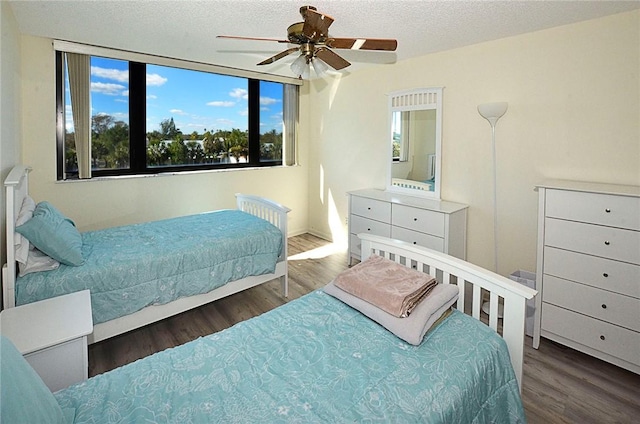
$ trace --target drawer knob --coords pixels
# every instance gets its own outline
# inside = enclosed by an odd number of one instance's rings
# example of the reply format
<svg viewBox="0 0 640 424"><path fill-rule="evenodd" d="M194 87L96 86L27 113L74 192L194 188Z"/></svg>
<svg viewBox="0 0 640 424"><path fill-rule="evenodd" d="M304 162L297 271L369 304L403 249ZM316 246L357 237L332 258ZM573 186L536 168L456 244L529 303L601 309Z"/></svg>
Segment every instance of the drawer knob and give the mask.
<svg viewBox="0 0 640 424"><path fill-rule="evenodd" d="M605 336L604 335L600 335L600 339L604 341L605 340Z"/></svg>
<svg viewBox="0 0 640 424"><path fill-rule="evenodd" d="M607 306L606 304L602 304L601 306L604 310L605 308L606 310Z"/></svg>
<svg viewBox="0 0 640 424"><path fill-rule="evenodd" d="M605 272L604 274L603 272L603 277L608 278L609 274Z"/></svg>
<svg viewBox="0 0 640 424"><path fill-rule="evenodd" d="M607 208L605 210L606 213L610 213L611 211L611 209Z"/></svg>
<svg viewBox="0 0 640 424"><path fill-rule="evenodd" d="M417 245L417 242L414 241L413 244L416 245Z"/></svg>
<svg viewBox="0 0 640 424"><path fill-rule="evenodd" d="M371 231L370 227L369 229L368 227L367 231Z"/></svg>
<svg viewBox="0 0 640 424"><path fill-rule="evenodd" d="M417 218L414 218L414 221L417 221Z"/></svg>
<svg viewBox="0 0 640 424"><path fill-rule="evenodd" d="M367 210L371 210L371 207L367 207Z"/></svg>
<svg viewBox="0 0 640 424"><path fill-rule="evenodd" d="M605 241L604 244L608 246L610 245L610 242L609 241Z"/></svg>

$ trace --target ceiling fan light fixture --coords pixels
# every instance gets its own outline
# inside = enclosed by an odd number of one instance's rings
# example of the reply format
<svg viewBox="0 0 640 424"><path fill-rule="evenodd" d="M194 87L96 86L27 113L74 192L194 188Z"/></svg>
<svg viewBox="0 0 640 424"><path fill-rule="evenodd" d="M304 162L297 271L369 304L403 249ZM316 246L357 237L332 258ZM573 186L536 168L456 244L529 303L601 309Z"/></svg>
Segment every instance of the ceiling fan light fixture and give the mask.
<svg viewBox="0 0 640 424"><path fill-rule="evenodd" d="M310 68L309 64L305 55L300 55L291 65L290 67L294 74L303 79L308 79L310 75Z"/></svg>
<svg viewBox="0 0 640 424"><path fill-rule="evenodd" d="M313 65L314 70L318 77L322 77L326 75L329 70L329 65L320 59L316 57L314 57L311 62Z"/></svg>
<svg viewBox="0 0 640 424"><path fill-rule="evenodd" d="M351 65L349 62L332 50L337 49L395 51L397 47L397 40L393 39L358 38L341 38L329 37L328 29L334 21L333 17L320 13L314 6L303 6L299 9L304 22L295 22L287 28L287 39L264 38L233 36L217 36L224 38L273 41L280 43L286 43L299 45L299 47L291 47L258 63L257 65L269 65L298 51L302 54L290 65L292 70L299 78L306 79L310 77L312 66L319 77L325 75L332 70L339 71Z"/></svg>

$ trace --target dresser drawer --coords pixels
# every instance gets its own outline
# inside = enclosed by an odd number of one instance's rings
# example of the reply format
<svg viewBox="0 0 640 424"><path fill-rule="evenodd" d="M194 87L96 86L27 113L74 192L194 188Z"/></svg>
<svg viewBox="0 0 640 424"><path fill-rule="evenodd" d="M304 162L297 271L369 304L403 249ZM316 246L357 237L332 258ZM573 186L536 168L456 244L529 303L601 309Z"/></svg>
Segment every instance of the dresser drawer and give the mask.
<svg viewBox="0 0 640 424"><path fill-rule="evenodd" d="M640 299L640 265L631 264L575 252L547 246L544 249L544 274L550 275L596 287Z"/></svg>
<svg viewBox="0 0 640 424"><path fill-rule="evenodd" d="M361 217L356 215L351 215L351 232L356 235L360 233L367 233L387 237L391 237L391 226L387 223L381 222L374 220Z"/></svg>
<svg viewBox="0 0 640 424"><path fill-rule="evenodd" d="M546 195L546 216L551 217L615 227L630 229L640 231L640 198L634 197L572 191L549 189Z"/></svg>
<svg viewBox="0 0 640 424"><path fill-rule="evenodd" d="M544 245L556 247L636 264L640 264L640 232L564 220L551 218L545 218Z"/></svg>
<svg viewBox="0 0 640 424"><path fill-rule="evenodd" d="M640 300L619 294L588 286L544 274L543 287L543 301L614 324L636 331L640 331Z"/></svg>
<svg viewBox="0 0 640 424"><path fill-rule="evenodd" d="M640 333L620 327L552 305L544 303L542 307L542 330L555 334L637 365L640 365Z"/></svg>
<svg viewBox="0 0 640 424"><path fill-rule="evenodd" d="M397 226L416 231L433 235L439 237L444 237L445 219L445 214L429 210L415 208L402 205L394 204L392 207L392 225Z"/></svg>
<svg viewBox="0 0 640 424"><path fill-rule="evenodd" d="M442 252L444 252L444 239L442 238L419 232L399 227L393 226L391 229L391 238L400 240Z"/></svg>
<svg viewBox="0 0 640 424"><path fill-rule="evenodd" d="M391 219L391 203L367 198L363 197L353 196L351 198L351 213L357 215L368 218L389 223Z"/></svg>

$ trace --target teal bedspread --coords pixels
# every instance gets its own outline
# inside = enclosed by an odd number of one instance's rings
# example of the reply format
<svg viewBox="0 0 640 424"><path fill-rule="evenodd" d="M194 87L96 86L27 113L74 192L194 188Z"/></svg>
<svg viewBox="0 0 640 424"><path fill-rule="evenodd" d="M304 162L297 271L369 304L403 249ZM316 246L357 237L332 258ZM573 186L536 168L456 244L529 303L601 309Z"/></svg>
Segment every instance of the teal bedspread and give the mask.
<svg viewBox="0 0 640 424"><path fill-rule="evenodd" d="M516 423L525 421L520 395L505 343L491 329L472 318L456 311L426 337L420 346L411 346L320 289L261 316L238 324L226 330L156 354L55 393L60 406L79 423L267 423L288 422L317 423L368 422L395 423Z"/></svg>
<svg viewBox="0 0 640 424"><path fill-rule="evenodd" d="M282 248L282 234L273 224L237 209L212 212L82 233L84 265L77 267L62 265L56 270L25 275L16 280L16 303L19 305L90 288L94 325L134 312L153 304L164 304L178 298L208 292L229 282L249 276L273 273Z"/></svg>

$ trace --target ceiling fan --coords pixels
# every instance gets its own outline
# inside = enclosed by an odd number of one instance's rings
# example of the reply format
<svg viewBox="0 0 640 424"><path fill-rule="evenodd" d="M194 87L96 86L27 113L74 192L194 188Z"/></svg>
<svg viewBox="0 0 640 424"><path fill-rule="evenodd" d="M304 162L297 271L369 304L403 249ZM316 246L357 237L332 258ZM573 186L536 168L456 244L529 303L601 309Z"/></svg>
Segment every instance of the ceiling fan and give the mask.
<svg viewBox="0 0 640 424"><path fill-rule="evenodd" d="M336 38L329 35L328 30L334 19L327 15L318 12L314 6L302 6L299 11L303 18L303 22L294 23L287 28L287 40L268 38L229 36L221 35L217 38L223 38L268 41L273 41L281 43L298 44L298 47L289 48L257 64L264 65L273 63L296 52L300 52L300 56L292 63L291 68L295 74L301 78L308 78L311 64L319 76L323 74L328 70L329 66L336 70L342 70L351 64L331 49L373 50L384 51L395 51L397 47L397 41L393 39Z"/></svg>

